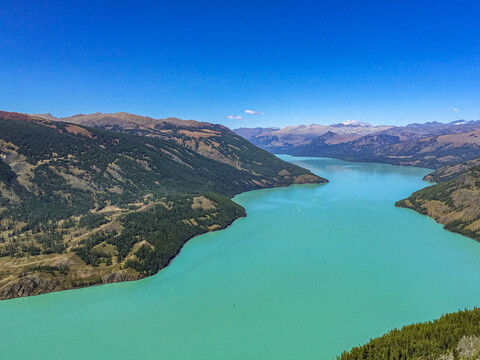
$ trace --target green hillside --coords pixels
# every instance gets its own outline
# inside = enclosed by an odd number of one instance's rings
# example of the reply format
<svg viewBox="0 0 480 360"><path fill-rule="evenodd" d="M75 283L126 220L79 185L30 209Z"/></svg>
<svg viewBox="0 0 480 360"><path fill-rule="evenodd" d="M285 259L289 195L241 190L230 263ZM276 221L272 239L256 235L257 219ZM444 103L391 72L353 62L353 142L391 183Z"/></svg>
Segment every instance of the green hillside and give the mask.
<svg viewBox="0 0 480 360"><path fill-rule="evenodd" d="M91 128L18 114L2 113L0 120L0 262L0 298L23 296L106 282L130 280L153 274L168 264L188 239L204 232L224 228L237 218L246 214L243 209L229 198L244 191L304 182L323 182L326 181L297 166L285 162L263 151L245 153L244 163L256 161L256 171L250 171L208 158L174 141Z"/></svg>

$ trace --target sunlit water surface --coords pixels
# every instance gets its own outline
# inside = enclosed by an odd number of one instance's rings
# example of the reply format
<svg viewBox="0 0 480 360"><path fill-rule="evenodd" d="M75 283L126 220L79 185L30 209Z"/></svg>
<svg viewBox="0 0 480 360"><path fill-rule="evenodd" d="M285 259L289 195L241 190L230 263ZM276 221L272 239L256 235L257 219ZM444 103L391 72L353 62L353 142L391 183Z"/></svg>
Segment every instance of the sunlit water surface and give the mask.
<svg viewBox="0 0 480 360"><path fill-rule="evenodd" d="M155 276L135 282L108 285L0 302L0 359L324 359L330 359L343 351L404 324L433 319L444 313L480 305L480 243L446 231L431 219L409 210L394 207L394 202L427 185L421 179L429 170L375 164L349 163L331 159L282 157L331 180L327 185L303 185L244 193L234 199L247 209L248 218L238 219L229 229L200 236L188 242L172 264Z"/></svg>

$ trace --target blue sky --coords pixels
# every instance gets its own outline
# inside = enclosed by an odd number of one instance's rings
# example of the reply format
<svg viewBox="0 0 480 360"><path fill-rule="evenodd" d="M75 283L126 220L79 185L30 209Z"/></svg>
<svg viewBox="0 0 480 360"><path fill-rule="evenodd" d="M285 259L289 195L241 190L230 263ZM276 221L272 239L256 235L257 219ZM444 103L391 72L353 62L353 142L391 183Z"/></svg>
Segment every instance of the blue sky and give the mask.
<svg viewBox="0 0 480 360"><path fill-rule="evenodd" d="M480 1L427 1L182 1L28 1L2 1L0 17L0 110L25 112L50 112L58 117L80 113L125 111L155 117L175 117L220 123L233 127L276 126L317 123L324 124L353 120L382 124L405 124L410 122L447 121L458 119L480 119ZM242 118L228 120L229 115ZM250 115L247 110L261 113Z"/></svg>

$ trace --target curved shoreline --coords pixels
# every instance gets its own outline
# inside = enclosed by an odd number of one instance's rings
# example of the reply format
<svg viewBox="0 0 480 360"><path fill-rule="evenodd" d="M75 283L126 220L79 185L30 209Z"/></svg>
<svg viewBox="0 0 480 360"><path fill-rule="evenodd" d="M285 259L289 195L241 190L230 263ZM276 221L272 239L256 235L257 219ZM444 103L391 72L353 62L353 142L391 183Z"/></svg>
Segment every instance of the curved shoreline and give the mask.
<svg viewBox="0 0 480 360"><path fill-rule="evenodd" d="M229 227L238 219L247 216L244 208L232 200L231 201L242 208L245 214L240 214L236 217L232 218L226 223L212 230L203 232L192 236L185 240L175 253L172 254L165 265L158 269L155 273L149 274L143 274L133 271L133 269L125 268L105 274L95 282L81 283L77 286L58 288L58 282L56 283L52 276L46 276L41 273L36 272L31 275L13 280L0 288L0 301L12 300L18 298L34 296L63 291L80 289L88 287L105 285L112 283L127 282L140 280L157 274L162 270L169 266L174 259L178 256L187 242L196 237L209 232L213 232L223 230ZM317 176L309 178L307 173L305 178L301 178L300 183L293 183L287 186L274 186L261 189L251 190L235 195L236 196L253 191L273 189L298 185L318 185L328 183L328 180L322 178ZM316 181L318 182L305 182L305 180Z"/></svg>

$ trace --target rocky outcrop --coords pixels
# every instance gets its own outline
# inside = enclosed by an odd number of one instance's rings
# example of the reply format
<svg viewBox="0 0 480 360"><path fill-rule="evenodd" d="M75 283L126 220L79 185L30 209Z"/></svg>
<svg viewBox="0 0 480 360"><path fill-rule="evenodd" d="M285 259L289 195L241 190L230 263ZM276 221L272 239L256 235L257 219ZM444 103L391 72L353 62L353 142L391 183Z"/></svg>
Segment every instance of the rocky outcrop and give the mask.
<svg viewBox="0 0 480 360"><path fill-rule="evenodd" d="M450 352L439 357L438 360L452 360L456 359L475 360L480 360L480 338L476 336L464 336L460 341L454 352Z"/></svg>
<svg viewBox="0 0 480 360"><path fill-rule="evenodd" d="M101 280L103 284L111 283L115 283L127 281L132 281L140 279L142 277L141 275L126 271L119 271L117 272L113 272L102 277Z"/></svg>
<svg viewBox="0 0 480 360"><path fill-rule="evenodd" d="M0 288L0 300L4 300L22 297L44 294L57 291L71 289L77 287L81 287L93 285L131 281L141 279L143 276L132 270L121 270L104 275L99 282L77 286L63 282L61 283L60 278L56 279L44 273L37 273L21 277L10 282Z"/></svg>
<svg viewBox="0 0 480 360"><path fill-rule="evenodd" d="M53 279L38 274L34 274L17 279L10 282L3 286L0 290L0 299L2 300L15 298L35 295L47 293L60 290L62 289L58 289L59 283Z"/></svg>

